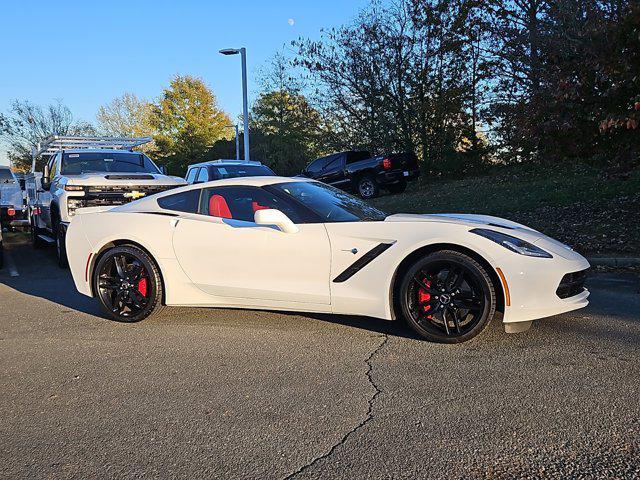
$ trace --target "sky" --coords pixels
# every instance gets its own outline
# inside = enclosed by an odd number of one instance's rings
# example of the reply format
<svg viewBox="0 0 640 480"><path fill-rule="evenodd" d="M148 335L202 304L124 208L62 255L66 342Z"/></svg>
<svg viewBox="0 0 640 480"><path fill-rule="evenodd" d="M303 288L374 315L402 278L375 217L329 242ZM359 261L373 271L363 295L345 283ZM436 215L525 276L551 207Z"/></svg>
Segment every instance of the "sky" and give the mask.
<svg viewBox="0 0 640 480"><path fill-rule="evenodd" d="M291 41L301 37L318 39L322 30L348 23L369 0L280 0L208 1L184 0L74 1L66 0L44 1L0 0L0 44L3 50L0 59L0 111L6 112L13 99L26 99L44 106L58 98L72 110L75 119L93 122L99 106L126 92L148 99L156 99L174 74L190 74L202 78L217 96L220 106L234 118L240 114L242 100L240 58L221 56L218 49L247 47L250 99L256 88L255 80L260 69L276 52L289 47ZM5 147L0 152L0 163L7 163Z"/></svg>

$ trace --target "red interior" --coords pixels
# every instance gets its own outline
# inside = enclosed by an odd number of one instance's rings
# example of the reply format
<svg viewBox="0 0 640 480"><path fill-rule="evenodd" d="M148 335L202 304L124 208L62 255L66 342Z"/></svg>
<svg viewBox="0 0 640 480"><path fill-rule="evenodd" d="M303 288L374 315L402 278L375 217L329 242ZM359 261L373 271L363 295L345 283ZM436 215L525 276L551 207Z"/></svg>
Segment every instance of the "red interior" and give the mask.
<svg viewBox="0 0 640 480"><path fill-rule="evenodd" d="M261 205L256 201L253 201L252 204L253 211L254 213L259 210L269 209L269 207Z"/></svg>
<svg viewBox="0 0 640 480"><path fill-rule="evenodd" d="M209 201L209 215L222 218L233 219L232 215L225 198L220 195L216 194L212 195Z"/></svg>

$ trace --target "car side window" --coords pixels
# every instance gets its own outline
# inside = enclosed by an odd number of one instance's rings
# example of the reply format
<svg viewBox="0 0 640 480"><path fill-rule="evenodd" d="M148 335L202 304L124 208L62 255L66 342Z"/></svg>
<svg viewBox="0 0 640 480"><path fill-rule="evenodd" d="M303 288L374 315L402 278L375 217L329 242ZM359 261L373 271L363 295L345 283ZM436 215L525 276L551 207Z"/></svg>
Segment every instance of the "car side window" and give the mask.
<svg viewBox="0 0 640 480"><path fill-rule="evenodd" d="M158 198L157 202L160 207L167 210L189 213L198 213L199 204L201 189L194 189L183 192Z"/></svg>
<svg viewBox="0 0 640 480"><path fill-rule="evenodd" d="M200 169L197 176L197 181L202 183L210 181L209 180L208 169L206 168L200 168Z"/></svg>
<svg viewBox="0 0 640 480"><path fill-rule="evenodd" d="M187 183L191 184L194 182L198 168L190 168L188 172L186 178Z"/></svg>
<svg viewBox="0 0 640 480"><path fill-rule="evenodd" d="M325 157L314 161L308 165L306 170L308 173L315 174L320 173L328 162L333 158L331 157Z"/></svg>
<svg viewBox="0 0 640 480"><path fill-rule="evenodd" d="M238 186L229 186L204 189L200 202L200 213L205 215L254 223L254 213L261 209L276 209L281 211L285 214L295 223L304 223L307 219L304 210L299 206L258 187Z"/></svg>
<svg viewBox="0 0 640 480"><path fill-rule="evenodd" d="M326 172L332 172L337 171L343 168L344 164L344 156L342 155L338 155L333 158L325 165L323 170Z"/></svg>

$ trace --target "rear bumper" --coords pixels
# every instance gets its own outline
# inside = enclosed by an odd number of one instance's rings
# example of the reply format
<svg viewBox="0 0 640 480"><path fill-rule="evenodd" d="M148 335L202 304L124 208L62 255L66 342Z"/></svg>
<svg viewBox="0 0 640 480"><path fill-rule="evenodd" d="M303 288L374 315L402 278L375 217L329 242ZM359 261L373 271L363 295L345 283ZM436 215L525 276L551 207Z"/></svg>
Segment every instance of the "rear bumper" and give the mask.
<svg viewBox="0 0 640 480"><path fill-rule="evenodd" d="M399 183L405 181L411 181L417 179L420 175L420 169L410 169L406 170L396 169L397 170L383 171L378 173L377 179L378 183L382 185Z"/></svg>

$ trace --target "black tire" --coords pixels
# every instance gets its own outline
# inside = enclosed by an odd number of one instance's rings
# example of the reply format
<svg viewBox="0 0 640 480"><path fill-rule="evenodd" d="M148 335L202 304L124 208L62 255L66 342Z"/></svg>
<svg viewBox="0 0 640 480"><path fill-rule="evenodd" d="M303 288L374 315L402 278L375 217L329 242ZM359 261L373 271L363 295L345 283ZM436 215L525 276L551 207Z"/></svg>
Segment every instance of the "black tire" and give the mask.
<svg viewBox="0 0 640 480"><path fill-rule="evenodd" d="M400 182L393 184L391 184L386 187L388 191L392 194L400 194L404 192L406 190L407 186L407 182L405 181L400 181Z"/></svg>
<svg viewBox="0 0 640 480"><path fill-rule="evenodd" d="M413 330L426 340L441 343L461 343L469 340L481 333L489 324L495 315L497 298L495 287L486 269L472 258L457 251L444 250L435 252L420 259L411 266L402 279L398 291L398 304L401 316Z"/></svg>
<svg viewBox="0 0 640 480"><path fill-rule="evenodd" d="M111 318L120 322L138 322L153 314L159 313L163 308L162 301L164 289L159 269L154 260L143 250L135 246L125 245L110 249L100 257L94 269L93 276L94 292L106 314ZM144 291L141 283L144 279Z"/></svg>
<svg viewBox="0 0 640 480"><path fill-rule="evenodd" d="M55 229L55 243L58 266L65 269L69 267L66 248L66 229L58 223Z"/></svg>
<svg viewBox="0 0 640 480"><path fill-rule="evenodd" d="M380 189L378 184L374 177L370 175L365 175L358 180L357 187L358 194L364 199L371 199L377 197L379 194Z"/></svg>
<svg viewBox="0 0 640 480"><path fill-rule="evenodd" d="M31 241L32 245L35 249L39 249L44 247L45 246L45 242L39 237L40 231L37 226L36 227L34 219L33 218L31 221L31 226L30 230L31 234Z"/></svg>

